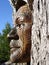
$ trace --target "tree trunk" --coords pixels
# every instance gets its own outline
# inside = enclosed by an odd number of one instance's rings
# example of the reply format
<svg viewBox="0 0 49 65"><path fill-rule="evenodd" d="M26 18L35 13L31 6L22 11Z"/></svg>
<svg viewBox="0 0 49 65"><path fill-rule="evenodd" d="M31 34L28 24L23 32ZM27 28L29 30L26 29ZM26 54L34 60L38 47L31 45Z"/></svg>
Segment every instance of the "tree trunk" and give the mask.
<svg viewBox="0 0 49 65"><path fill-rule="evenodd" d="M34 0L33 5L33 9L32 13L33 17L32 20L33 18L32 32L32 37L31 35L32 40L31 53L31 61L30 65L49 65L49 0Z"/></svg>

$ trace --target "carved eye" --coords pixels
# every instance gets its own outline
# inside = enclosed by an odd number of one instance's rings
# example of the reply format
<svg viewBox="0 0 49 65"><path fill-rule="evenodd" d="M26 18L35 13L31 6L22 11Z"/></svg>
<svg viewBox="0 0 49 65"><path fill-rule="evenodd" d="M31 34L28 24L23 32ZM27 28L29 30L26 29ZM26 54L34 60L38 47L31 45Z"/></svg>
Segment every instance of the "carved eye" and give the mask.
<svg viewBox="0 0 49 65"><path fill-rule="evenodd" d="M21 23L21 27L24 27L25 26L24 22L22 25Z"/></svg>
<svg viewBox="0 0 49 65"><path fill-rule="evenodd" d="M25 26L24 22L22 25Z"/></svg>
<svg viewBox="0 0 49 65"><path fill-rule="evenodd" d="M24 28L25 24L21 23L23 24L16 24L16 29L20 28Z"/></svg>
<svg viewBox="0 0 49 65"><path fill-rule="evenodd" d="M16 27L21 27L21 24L17 24Z"/></svg>

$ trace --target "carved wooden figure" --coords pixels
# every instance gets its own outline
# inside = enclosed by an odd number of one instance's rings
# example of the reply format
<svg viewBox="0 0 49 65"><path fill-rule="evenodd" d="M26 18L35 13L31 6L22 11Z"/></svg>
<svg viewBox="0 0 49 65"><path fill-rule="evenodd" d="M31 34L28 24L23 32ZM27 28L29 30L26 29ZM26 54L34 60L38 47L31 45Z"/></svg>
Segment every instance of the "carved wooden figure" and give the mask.
<svg viewBox="0 0 49 65"><path fill-rule="evenodd" d="M18 9L18 10L15 14L14 27L10 32L8 35L8 37L11 41L10 42L10 49L11 47L10 52L11 52L10 57L11 62L17 62L15 63L22 62L27 62L28 64L29 65L30 65L29 62L30 64L30 57L31 43L31 35L32 21L32 14L30 9L28 5L26 4L24 5Z"/></svg>

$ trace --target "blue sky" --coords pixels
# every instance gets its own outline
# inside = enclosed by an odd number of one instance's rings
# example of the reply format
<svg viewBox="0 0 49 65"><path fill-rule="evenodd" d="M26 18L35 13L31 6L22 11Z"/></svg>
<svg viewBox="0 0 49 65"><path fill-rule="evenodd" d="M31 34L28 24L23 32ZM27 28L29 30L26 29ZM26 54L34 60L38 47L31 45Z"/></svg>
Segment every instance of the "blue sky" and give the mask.
<svg viewBox="0 0 49 65"><path fill-rule="evenodd" d="M10 4L8 0L0 0L0 33L2 33L2 31L5 27L5 25L8 21L12 26L12 6L11 8Z"/></svg>

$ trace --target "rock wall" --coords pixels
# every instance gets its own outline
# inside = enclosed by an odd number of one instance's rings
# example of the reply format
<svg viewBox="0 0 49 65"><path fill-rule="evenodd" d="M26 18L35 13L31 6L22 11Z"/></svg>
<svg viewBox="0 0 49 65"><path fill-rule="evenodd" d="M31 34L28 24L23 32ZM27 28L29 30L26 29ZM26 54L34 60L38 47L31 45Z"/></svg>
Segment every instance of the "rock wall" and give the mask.
<svg viewBox="0 0 49 65"><path fill-rule="evenodd" d="M31 38L32 36L32 41L31 54L31 65L49 65L49 0L34 0L33 5L33 9L32 13L33 17L32 19L33 19L32 31L32 35Z"/></svg>

